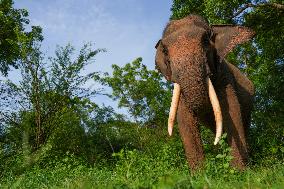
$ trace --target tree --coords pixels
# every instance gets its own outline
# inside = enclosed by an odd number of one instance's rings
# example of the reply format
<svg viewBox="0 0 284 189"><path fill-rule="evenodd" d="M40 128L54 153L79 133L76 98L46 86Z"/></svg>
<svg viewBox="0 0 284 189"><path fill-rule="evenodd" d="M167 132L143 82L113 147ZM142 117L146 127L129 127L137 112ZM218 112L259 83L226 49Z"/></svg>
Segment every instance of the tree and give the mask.
<svg viewBox="0 0 284 189"><path fill-rule="evenodd" d="M123 107L127 108L131 116L135 119L144 123L151 124L164 125L167 120L171 97L170 83L166 82L162 79L162 75L158 73L154 70L148 70L146 66L142 64L142 58L138 58L131 63L129 63L122 67L120 67L117 65L112 65L113 71L112 76L107 73L105 75L100 81L105 85L111 87L113 91L111 95L112 99L119 101L119 107Z"/></svg>
<svg viewBox="0 0 284 189"><path fill-rule="evenodd" d="M48 143L51 145L54 151L72 151L76 153L82 152L85 146L81 143L86 139L86 130L94 129L99 119L103 122L114 118L115 114L110 110L110 116L105 109L111 109L107 107L101 108L90 99L98 93L84 86L86 83L98 73L94 72L84 75L82 74L82 70L88 65L93 63L93 58L100 52L105 51L102 49L92 50L91 44L87 44L79 52L77 58L73 58L75 49L70 45L63 47L58 47L55 57L49 59L51 63L49 67L43 62L44 60L39 47L34 45L33 48L25 48L26 56L21 58L19 65L21 72L22 79L19 83L14 83L9 80L5 81L1 81L1 111L0 109L1 128L4 128L4 137L8 145L17 150L22 148L22 144L23 136L26 136L32 152L35 152ZM12 142L16 145L11 146Z"/></svg>
<svg viewBox="0 0 284 189"><path fill-rule="evenodd" d="M22 55L22 49L23 43L39 41L44 40L41 34L42 32L41 28L37 26L33 26L30 32L25 31L25 26L29 24L28 16L28 12L23 9L13 9L13 0L0 0L0 26L1 24L0 33L0 72L5 75L8 75L9 66L18 67L18 61Z"/></svg>

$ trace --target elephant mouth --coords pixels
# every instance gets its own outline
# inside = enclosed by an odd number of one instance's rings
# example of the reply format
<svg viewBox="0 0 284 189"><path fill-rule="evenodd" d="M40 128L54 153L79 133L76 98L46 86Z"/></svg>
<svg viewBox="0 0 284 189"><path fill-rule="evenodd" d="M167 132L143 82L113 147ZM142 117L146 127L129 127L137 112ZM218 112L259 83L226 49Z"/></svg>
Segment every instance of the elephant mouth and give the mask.
<svg viewBox="0 0 284 189"><path fill-rule="evenodd" d="M222 131L222 114L220 104L216 94L215 90L211 81L209 77L208 76L206 80L208 87L208 91L209 97L213 110L215 118L216 126L216 134L214 142L214 145L216 145L219 141L221 137ZM176 115L180 97L181 89L180 85L176 83L174 83L174 87L172 100L170 110L168 122L168 132L171 137L172 134L173 128Z"/></svg>

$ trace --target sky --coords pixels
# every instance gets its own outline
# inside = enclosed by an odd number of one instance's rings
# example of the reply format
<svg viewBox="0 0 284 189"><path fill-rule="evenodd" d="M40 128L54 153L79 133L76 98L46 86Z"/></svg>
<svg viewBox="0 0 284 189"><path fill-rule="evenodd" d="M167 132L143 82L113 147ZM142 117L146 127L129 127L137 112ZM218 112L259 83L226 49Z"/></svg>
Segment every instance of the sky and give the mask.
<svg viewBox="0 0 284 189"><path fill-rule="evenodd" d="M82 45L87 42L91 42L95 43L95 48L105 48L108 53L103 53L97 56L95 65L92 65L94 69L102 71L111 71L111 64L123 65L139 57L143 57L143 63L152 69L154 68L155 44L160 38L164 27L168 21L171 13L170 11L172 0L15 0L15 8L26 8L29 12L29 18L32 25L40 25L43 29L44 40L42 48L44 53L48 55L53 55L57 44L63 46L70 42L78 51Z"/></svg>
<svg viewBox="0 0 284 189"><path fill-rule="evenodd" d="M64 46L71 43L78 51L84 43L91 42L95 44L94 48L105 48L108 52L98 54L94 63L87 68L87 71L91 71L112 72L111 65L116 64L121 66L134 60L139 57L143 57L143 64L147 65L149 69L154 69L155 44L161 37L163 29L168 21L171 14L170 8L172 4L172 0L15 0L14 8L23 8L28 10L31 25L40 25L43 29L44 40L42 44L42 51L48 56L53 56L57 45ZM109 98L102 96L97 96L96 101L101 104L116 106L117 102L111 102ZM12 73L12 77L16 72Z"/></svg>

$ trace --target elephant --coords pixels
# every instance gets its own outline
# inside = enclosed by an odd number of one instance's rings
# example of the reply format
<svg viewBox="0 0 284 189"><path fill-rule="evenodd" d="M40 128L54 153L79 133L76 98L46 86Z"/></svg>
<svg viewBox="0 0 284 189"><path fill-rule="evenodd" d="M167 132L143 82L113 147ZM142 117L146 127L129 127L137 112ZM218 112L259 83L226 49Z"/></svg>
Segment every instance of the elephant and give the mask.
<svg viewBox="0 0 284 189"><path fill-rule="evenodd" d="M248 152L247 135L250 124L254 97L254 84L235 66L226 61L225 56L230 52L238 45L246 42L253 38L255 32L248 28L243 26L231 25L209 25L207 21L198 15L190 15L182 19L169 21L164 30L161 38L156 45L156 54L155 59L156 69L169 81L174 83L173 94L169 116L168 125L168 131L171 136L176 115L180 134L182 139L186 157L189 165L192 170L196 170L204 165L204 152L199 129L200 122L214 132L216 136L214 143L216 145L220 139L223 128L227 134L227 141L232 150L230 151L233 158L231 165L241 170L245 169L248 161Z"/></svg>

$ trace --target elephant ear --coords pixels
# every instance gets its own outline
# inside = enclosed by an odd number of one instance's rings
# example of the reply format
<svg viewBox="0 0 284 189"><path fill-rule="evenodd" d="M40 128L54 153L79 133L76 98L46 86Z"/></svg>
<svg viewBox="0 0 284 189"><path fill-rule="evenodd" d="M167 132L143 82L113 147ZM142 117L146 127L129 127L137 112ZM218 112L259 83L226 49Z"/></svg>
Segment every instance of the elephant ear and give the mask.
<svg viewBox="0 0 284 189"><path fill-rule="evenodd" d="M212 25L212 29L214 34L214 37L215 47L219 56L220 56L220 60L224 59L224 58L228 53L232 51L234 47L235 47L239 44L241 44L248 41L254 36L255 32L252 30L246 27L241 26L225 25Z"/></svg>

